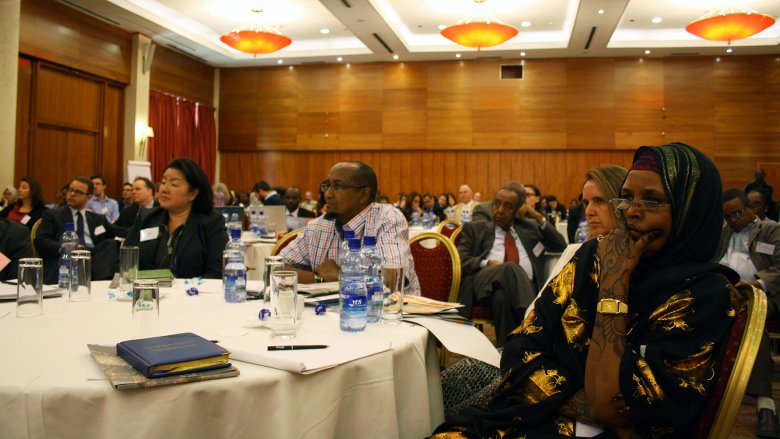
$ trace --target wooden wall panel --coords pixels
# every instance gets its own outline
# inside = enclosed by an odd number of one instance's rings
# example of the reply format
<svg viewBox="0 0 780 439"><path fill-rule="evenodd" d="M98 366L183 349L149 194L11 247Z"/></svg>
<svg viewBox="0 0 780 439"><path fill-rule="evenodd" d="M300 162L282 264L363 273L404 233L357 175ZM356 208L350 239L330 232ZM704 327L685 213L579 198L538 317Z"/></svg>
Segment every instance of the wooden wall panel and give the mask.
<svg viewBox="0 0 780 439"><path fill-rule="evenodd" d="M130 83L130 55L132 48L132 41L128 32L81 13L58 2L47 0L23 0L21 5L19 53L43 59L126 84Z"/></svg>
<svg viewBox="0 0 780 439"><path fill-rule="evenodd" d="M14 181L18 182L20 178L24 177L27 173L29 162L29 145L31 121L31 110L33 67L32 61L24 57L18 57L17 97L15 153L14 174Z"/></svg>
<svg viewBox="0 0 780 439"><path fill-rule="evenodd" d="M105 90L105 100L103 117L102 146L99 159L100 171L106 181L108 194L113 198L121 196L122 178L124 174L123 165L124 158L122 145L123 139L123 127L124 89L108 85Z"/></svg>
<svg viewBox="0 0 780 439"><path fill-rule="evenodd" d="M157 90L193 101L212 106L214 105L214 68L170 49L157 45L154 55L151 70L150 85L151 89Z"/></svg>
<svg viewBox="0 0 780 439"><path fill-rule="evenodd" d="M37 103L36 110L36 118L39 123L95 132L100 131L101 122L102 90L102 83L92 78L75 75L50 66L39 64L35 99Z"/></svg>

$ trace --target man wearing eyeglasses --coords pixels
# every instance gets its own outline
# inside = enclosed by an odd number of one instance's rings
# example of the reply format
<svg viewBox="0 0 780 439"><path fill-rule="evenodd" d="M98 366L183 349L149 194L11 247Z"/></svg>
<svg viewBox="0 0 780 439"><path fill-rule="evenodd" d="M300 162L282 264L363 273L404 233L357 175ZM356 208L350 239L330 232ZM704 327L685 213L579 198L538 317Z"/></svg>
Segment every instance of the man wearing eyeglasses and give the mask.
<svg viewBox="0 0 780 439"><path fill-rule="evenodd" d="M324 195L328 210L327 214L308 223L296 239L281 251L280 255L284 260L286 265L298 272L300 283L311 283L327 281L337 281L339 277L339 253L345 229L354 231L355 237L361 239L365 236L376 236L376 248L384 264L402 264L407 262L407 278L412 292L419 294L420 288L410 255L408 225L402 213L391 205L375 203L377 191L377 177L372 169L364 163L355 161L344 161L331 168L325 181L323 181L320 188Z"/></svg>
<svg viewBox="0 0 780 439"><path fill-rule="evenodd" d="M115 240L117 228L108 222L105 216L87 210L86 206L92 192L92 181L85 177L76 177L71 182L68 188L65 205L61 208L50 210L44 213L35 240L35 246L44 262L44 284L57 284L57 269L59 253L59 240L64 231L65 223L72 223L79 239L78 249L89 249L93 253L92 262L92 280L99 280L111 279L115 270L114 264L118 261L118 246Z"/></svg>
<svg viewBox="0 0 780 439"><path fill-rule="evenodd" d="M749 207L747 195L742 190L734 188L723 191L723 200L725 223L717 255L715 260L735 270L740 276L740 284L750 284L765 291L768 299L767 310L767 319L777 319L780 306L780 224L760 220ZM780 438L780 428L772 395L772 363L768 335L764 333L759 348L752 374L745 393L757 397L758 421L757 436Z"/></svg>

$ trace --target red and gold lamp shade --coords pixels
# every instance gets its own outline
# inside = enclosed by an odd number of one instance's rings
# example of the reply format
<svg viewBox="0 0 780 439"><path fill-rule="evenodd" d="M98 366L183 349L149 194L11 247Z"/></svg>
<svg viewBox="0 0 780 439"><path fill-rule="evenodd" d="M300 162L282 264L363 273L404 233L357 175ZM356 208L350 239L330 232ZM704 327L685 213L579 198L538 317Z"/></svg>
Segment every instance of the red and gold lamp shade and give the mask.
<svg viewBox="0 0 780 439"><path fill-rule="evenodd" d="M222 42L240 51L255 55L273 53L286 47L292 43L291 39L270 26L261 24L252 24L237 28L232 31L222 35L220 39ZM264 11L261 9L252 9L252 12L258 14Z"/></svg>
<svg viewBox="0 0 780 439"><path fill-rule="evenodd" d="M733 41L744 39L754 35L766 29L775 23L774 17L745 8L715 9L706 15L692 22L686 27L687 31L701 38L713 41L723 41L729 44Z"/></svg>
<svg viewBox="0 0 780 439"><path fill-rule="evenodd" d="M512 38L518 34L518 30L514 27L494 19L492 20L466 20L447 27L441 31L441 35L450 40L462 46L477 48L479 50L484 47L492 47L503 43Z"/></svg>

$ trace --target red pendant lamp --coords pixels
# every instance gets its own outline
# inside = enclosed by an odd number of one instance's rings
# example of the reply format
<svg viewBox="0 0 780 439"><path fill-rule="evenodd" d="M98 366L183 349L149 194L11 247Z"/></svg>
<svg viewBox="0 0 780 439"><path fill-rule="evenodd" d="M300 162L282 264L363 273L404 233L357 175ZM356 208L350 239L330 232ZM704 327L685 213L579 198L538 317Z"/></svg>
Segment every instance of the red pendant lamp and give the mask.
<svg viewBox="0 0 780 439"><path fill-rule="evenodd" d="M442 36L462 46L477 48L478 52L481 48L495 46L503 43L517 35L519 31L514 27L504 23L497 19L491 17L489 18L469 18L447 27L440 32ZM475 3L482 3L486 0L474 0Z"/></svg>
<svg viewBox="0 0 780 439"><path fill-rule="evenodd" d="M222 42L240 51L255 55L260 54L266 54L278 51L291 44L292 40L279 32L271 26L259 24L255 23L237 28L232 31L222 35L220 38ZM259 9L252 9L252 12L259 13L263 11Z"/></svg>
<svg viewBox="0 0 780 439"><path fill-rule="evenodd" d="M775 23L775 18L743 7L725 8L712 10L704 16L692 22L686 27L687 31L701 38L713 41L726 41L729 45L733 41L747 38L760 32L771 26Z"/></svg>

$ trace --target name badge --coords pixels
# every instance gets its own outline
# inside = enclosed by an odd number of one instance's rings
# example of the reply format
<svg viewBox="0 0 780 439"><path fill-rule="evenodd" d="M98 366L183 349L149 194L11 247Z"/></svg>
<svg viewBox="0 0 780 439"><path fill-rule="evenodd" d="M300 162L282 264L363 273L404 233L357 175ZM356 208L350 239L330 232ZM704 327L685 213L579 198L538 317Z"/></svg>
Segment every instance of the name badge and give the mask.
<svg viewBox="0 0 780 439"><path fill-rule="evenodd" d="M142 229L140 232L140 241L142 242L157 239L159 234L159 228L155 227L151 227L153 228Z"/></svg>
<svg viewBox="0 0 780 439"><path fill-rule="evenodd" d="M21 224L25 225L30 221L31 217L29 215L25 215L20 221Z"/></svg>
<svg viewBox="0 0 780 439"><path fill-rule="evenodd" d="M104 215L108 213L108 209L107 207L103 207L102 211Z"/></svg>
<svg viewBox="0 0 780 439"><path fill-rule="evenodd" d="M540 242L539 241L533 249L533 252L536 257L538 257L543 253L545 249L544 245Z"/></svg>
<svg viewBox="0 0 780 439"><path fill-rule="evenodd" d="M768 255L773 255L775 250L775 246L767 243L762 242L758 242L756 248L756 252Z"/></svg>
<svg viewBox="0 0 780 439"><path fill-rule="evenodd" d="M101 235L101 234L105 233L106 230L105 230L104 226L100 225L101 226L96 227L94 231L94 235L97 236Z"/></svg>

